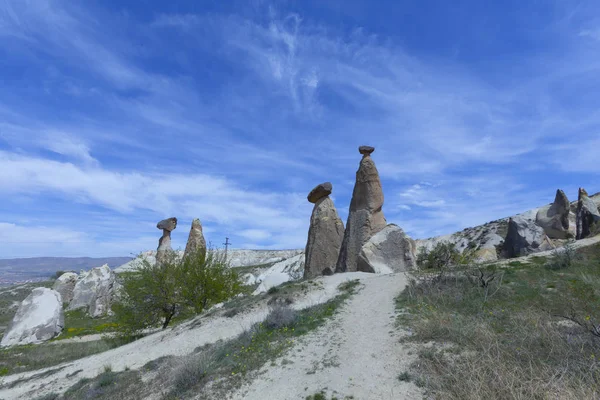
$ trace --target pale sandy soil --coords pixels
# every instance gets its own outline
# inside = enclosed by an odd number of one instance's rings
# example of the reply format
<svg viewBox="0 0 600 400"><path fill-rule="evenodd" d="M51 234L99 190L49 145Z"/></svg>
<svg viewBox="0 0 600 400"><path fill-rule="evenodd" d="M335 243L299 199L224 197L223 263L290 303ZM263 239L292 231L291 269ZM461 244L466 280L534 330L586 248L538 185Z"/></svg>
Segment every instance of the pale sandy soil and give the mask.
<svg viewBox="0 0 600 400"><path fill-rule="evenodd" d="M255 380L246 384L229 398L236 400L262 400L266 399L297 400L324 390L329 398L334 395L340 399L349 396L362 400L407 399L420 399L423 395L414 384L400 381L398 375L407 370L416 356L411 354L411 348L399 342L400 335L406 334L394 326L396 313L394 299L406 285L407 280L404 274L376 275L361 280L363 288L345 304L341 312L325 325L303 339L276 362L276 366L268 365L261 370Z"/></svg>
<svg viewBox="0 0 600 400"><path fill-rule="evenodd" d="M192 320L176 327L150 335L129 344L98 354L74 361L39 370L22 373L0 378L0 399L32 399L48 393L62 393L82 378L92 378L103 372L105 366L111 366L113 371L121 371L126 368L138 369L150 361L166 356L173 355L178 356L190 354L196 347L235 337L254 324L265 319L269 309L265 306L229 318L218 316ZM345 281L358 278L370 278L373 274L361 273L347 273L314 279L320 285L308 285L309 291L295 299L294 308L301 309L325 302L337 295L339 284ZM30 379L11 388L6 387L11 383L22 379ZM35 375L57 369L61 371L51 372L46 376L36 378ZM69 377L66 376L78 372L75 376Z"/></svg>

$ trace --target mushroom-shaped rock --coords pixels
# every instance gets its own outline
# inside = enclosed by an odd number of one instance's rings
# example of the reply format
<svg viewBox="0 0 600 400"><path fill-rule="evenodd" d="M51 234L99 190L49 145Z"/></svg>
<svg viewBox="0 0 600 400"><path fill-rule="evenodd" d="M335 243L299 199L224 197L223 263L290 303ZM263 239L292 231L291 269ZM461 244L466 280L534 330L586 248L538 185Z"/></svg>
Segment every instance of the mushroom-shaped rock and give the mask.
<svg viewBox="0 0 600 400"><path fill-rule="evenodd" d="M54 290L40 287L34 289L31 293L20 305L15 315L0 344L1 348L16 345L34 344L49 340L60 334L64 326L63 304L60 293Z"/></svg>
<svg viewBox="0 0 600 400"><path fill-rule="evenodd" d="M382 209L384 198L378 171L370 155L374 148L367 146L361 146L359 150L363 156L356 174L356 181L351 202L342 245L336 266L335 272L350 272L357 271L358 265L358 257L365 243L375 234L385 228L387 224Z"/></svg>
<svg viewBox="0 0 600 400"><path fill-rule="evenodd" d="M332 190L332 186L329 182L316 186L309 194L308 199L311 203L311 195L316 198L311 217L307 242L305 250L304 279L307 279L326 274L334 270L342 243L344 232L344 228L342 220L340 219L335 206L329 195ZM321 196L313 195L320 192Z"/></svg>
<svg viewBox="0 0 600 400"><path fill-rule="evenodd" d="M177 225L177 218L173 217L171 218L165 219L157 223L157 228L161 230L165 230L170 232L176 229Z"/></svg>
<svg viewBox="0 0 600 400"><path fill-rule="evenodd" d="M542 227L549 238L554 239L566 239L570 236L572 237L569 231L569 225L570 203L566 195L562 190L558 189L555 198L554 202L550 205L540 208L536 216L536 224Z"/></svg>
<svg viewBox="0 0 600 400"><path fill-rule="evenodd" d="M576 239L579 240L592 236L600 232L600 213L597 205L588 195L584 188L580 188L579 191L576 215Z"/></svg>
<svg viewBox="0 0 600 400"><path fill-rule="evenodd" d="M502 255L506 258L510 258L519 257L538 252L550 250L554 247L542 228L534 223L534 221L521 216L517 216L509 219L508 230L502 249Z"/></svg>
<svg viewBox="0 0 600 400"><path fill-rule="evenodd" d="M201 223L199 219L194 219L191 228L187 243L184 254L184 258L193 253L200 252L206 255L206 243L205 239L203 235L202 227Z"/></svg>
<svg viewBox="0 0 600 400"><path fill-rule="evenodd" d="M73 297L73 291L78 279L78 274L71 272L66 272L57 278L52 289L60 293L62 298L63 303L68 304L70 303Z"/></svg>
<svg viewBox="0 0 600 400"><path fill-rule="evenodd" d="M167 254L172 251L171 242L171 233L177 226L177 218L173 217L161 221L157 223L157 228L163 230L163 234L159 241L159 245L157 249L156 259L158 263L162 263L168 258Z"/></svg>
<svg viewBox="0 0 600 400"><path fill-rule="evenodd" d="M375 148L371 146L360 146L359 149L359 153L365 155L369 155L374 152Z"/></svg>
<svg viewBox="0 0 600 400"><path fill-rule="evenodd" d="M106 264L100 267L97 267L82 275L76 284L73 293L73 298L68 308L70 310L84 308L93 317L100 317L111 313L111 306L115 289L115 273Z"/></svg>
<svg viewBox="0 0 600 400"><path fill-rule="evenodd" d="M413 269L416 265L416 259L415 255L416 247L415 242L398 226L394 224L389 224L364 244L358 258L358 271L376 273L388 273L401 272Z"/></svg>
<svg viewBox="0 0 600 400"><path fill-rule="evenodd" d="M309 202L314 204L315 203L322 198L328 196L332 193L332 185L329 181L324 183L320 184L315 187L311 191L308 195L307 198Z"/></svg>

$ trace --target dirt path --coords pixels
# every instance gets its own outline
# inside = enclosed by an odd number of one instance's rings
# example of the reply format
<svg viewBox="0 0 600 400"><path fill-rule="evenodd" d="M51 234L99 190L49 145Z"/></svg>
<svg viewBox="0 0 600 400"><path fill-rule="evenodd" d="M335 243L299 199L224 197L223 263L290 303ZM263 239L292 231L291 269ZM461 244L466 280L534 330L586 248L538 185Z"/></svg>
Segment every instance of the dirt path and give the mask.
<svg viewBox="0 0 600 400"><path fill-rule="evenodd" d="M103 372L105 366L111 366L113 371L122 371L127 368L138 369L150 361L166 356L173 355L179 356L189 354L198 346L235 337L255 323L264 320L269 309L265 306L228 318L219 316L202 319L199 325L197 319L151 335L129 344L111 350L74 361L38 370L7 376L0 379L0 399L32 399L50 393L62 393L82 378L93 378ZM362 278L369 279L374 275L365 273L348 273L314 279L317 283L322 282L317 286L312 286L308 293L299 297L293 305L294 308L301 309L328 301L338 293L337 287L342 282L353 279ZM15 387L9 389L10 383L20 381Z"/></svg>
<svg viewBox="0 0 600 400"><path fill-rule="evenodd" d="M414 384L399 381L398 375L407 370L414 357L409 354L410 348L397 342L402 334L395 326L395 308L394 299L406 284L405 274L379 275L361 281L363 288L354 295L335 318L319 329L302 340L277 362L277 366L268 366L259 372L260 376L230 396L234 400L262 400L267 399L290 400L303 399L324 389L328 399L334 396L340 399L350 396L355 400L422 399L422 393Z"/></svg>

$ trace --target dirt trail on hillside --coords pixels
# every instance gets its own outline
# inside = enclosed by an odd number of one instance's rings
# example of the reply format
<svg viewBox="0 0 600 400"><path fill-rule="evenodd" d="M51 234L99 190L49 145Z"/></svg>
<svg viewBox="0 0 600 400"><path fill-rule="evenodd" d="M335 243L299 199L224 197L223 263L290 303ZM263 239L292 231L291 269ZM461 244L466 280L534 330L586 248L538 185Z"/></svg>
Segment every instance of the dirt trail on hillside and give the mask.
<svg viewBox="0 0 600 400"><path fill-rule="evenodd" d="M122 371L127 368L134 370L140 368L150 361L169 355L181 356L192 353L196 347L215 342L221 339L225 340L235 337L254 324L263 320L268 313L267 305L229 318L218 316L192 320L173 328L150 335L131 343L108 351L70 362L43 369L7 376L0 379L0 400L17 399L33 399L49 393L62 393L82 378L93 378L103 372L105 366L111 366L113 371ZM310 284L310 291L296 299L293 308L301 309L325 302L338 294L337 288L340 283L353 279L371 279L373 274L355 272L318 278L313 281L320 284L316 287ZM9 389L10 383L20 382L14 387Z"/></svg>
<svg viewBox="0 0 600 400"><path fill-rule="evenodd" d="M378 275L361 281L363 288L348 301L334 318L316 331L303 338L289 351L277 361L277 366L264 367L255 380L245 385L228 398L235 400L262 400L267 399L290 400L303 399L324 389L328 399L334 396L341 399L348 395L358 400L421 399L423 394L414 384L400 381L398 375L407 370L417 355L409 355L410 346L399 343L399 339L404 333L395 327L395 306L394 299L406 285L407 279L404 274Z"/></svg>

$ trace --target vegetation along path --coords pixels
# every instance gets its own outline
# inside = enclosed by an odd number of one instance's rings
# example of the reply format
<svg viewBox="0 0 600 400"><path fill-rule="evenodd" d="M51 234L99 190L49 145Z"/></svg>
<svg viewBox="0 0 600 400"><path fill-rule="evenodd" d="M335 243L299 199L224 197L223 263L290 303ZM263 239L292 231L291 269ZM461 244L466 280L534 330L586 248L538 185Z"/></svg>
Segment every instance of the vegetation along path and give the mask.
<svg viewBox="0 0 600 400"><path fill-rule="evenodd" d="M403 333L395 327L395 307L394 298L406 286L407 280L405 274L379 275L366 279L361 279L362 289L349 300L340 312L328 323L303 339L275 363L265 367L252 382L245 385L231 397L236 400L291 399L322 398L355 399L359 400L408 399L422 398L422 393L413 383L400 381L397 376L407 368L414 359L408 346L398 342Z"/></svg>

